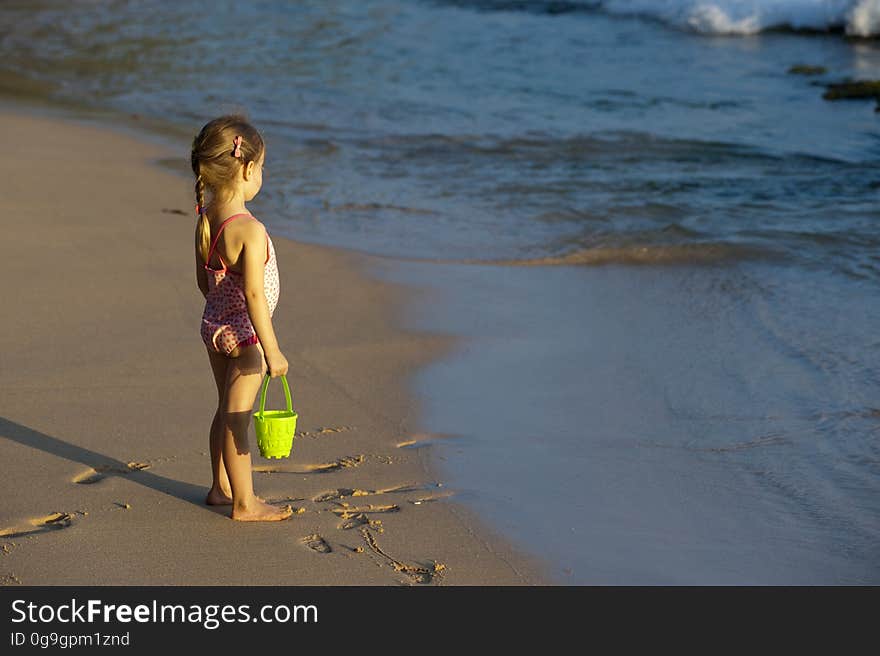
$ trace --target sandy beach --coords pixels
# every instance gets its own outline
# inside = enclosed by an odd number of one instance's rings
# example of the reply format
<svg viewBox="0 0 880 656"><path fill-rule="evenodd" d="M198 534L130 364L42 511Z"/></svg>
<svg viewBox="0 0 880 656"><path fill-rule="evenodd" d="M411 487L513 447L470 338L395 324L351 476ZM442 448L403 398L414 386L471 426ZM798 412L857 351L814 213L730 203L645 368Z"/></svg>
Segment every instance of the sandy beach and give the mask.
<svg viewBox="0 0 880 656"><path fill-rule="evenodd" d="M193 199L190 180L158 167L156 160L188 156L188 142L174 151L117 129L14 109L0 111L4 137L2 223L4 250L0 263L6 344L0 355L0 496L0 583L32 585L429 585L542 584L549 581L543 564L519 552L455 500L455 492L431 471L429 442L439 437L418 433L419 409L406 388L414 372L450 347L448 336L402 332L394 320L411 289L369 278L363 269L370 256L289 241L275 234L282 291L273 324L290 365L289 379L300 420L292 458L278 461L259 458L252 432L256 492L271 502L291 504L298 513L281 524L238 524L227 517L228 510L202 504L210 481L208 430L217 400L208 360L197 330L204 303L192 271ZM271 385L271 407L281 407L281 385Z"/></svg>
<svg viewBox="0 0 880 656"><path fill-rule="evenodd" d="M0 39L0 117L4 138L2 291L8 338L0 356L0 584L363 584L389 586L514 584L609 585L862 585L880 582L880 354L874 327L880 323L880 212L877 208L880 138L875 98L839 98L842 80L880 81L880 26L855 19L855 0L818 13L813 0L709 3L723 9L706 22L703 3L628 3L338 2L329 14L325 3L267 0L204 13L202 3L143 4L0 3L0 19L16 27ZM274 318L300 420L292 459L254 462L256 493L299 512L281 525L241 525L203 504L211 477L207 441L217 395L199 329L203 304L193 265L194 197L189 158L192 136L211 116L246 112L268 143L265 185L248 208L266 225L276 245L282 290ZM275 382L268 407L282 407L282 384Z"/></svg>

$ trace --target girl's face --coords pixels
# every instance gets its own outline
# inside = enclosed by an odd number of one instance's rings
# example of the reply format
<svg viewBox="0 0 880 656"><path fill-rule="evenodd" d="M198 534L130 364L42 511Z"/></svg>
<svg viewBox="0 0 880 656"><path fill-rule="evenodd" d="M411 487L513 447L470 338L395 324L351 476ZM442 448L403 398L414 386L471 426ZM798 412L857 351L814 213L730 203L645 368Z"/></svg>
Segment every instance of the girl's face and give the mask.
<svg viewBox="0 0 880 656"><path fill-rule="evenodd" d="M258 161L249 162L245 171L245 179L244 184L245 200L249 201L255 197L260 190L262 186L263 168L265 160L265 149Z"/></svg>

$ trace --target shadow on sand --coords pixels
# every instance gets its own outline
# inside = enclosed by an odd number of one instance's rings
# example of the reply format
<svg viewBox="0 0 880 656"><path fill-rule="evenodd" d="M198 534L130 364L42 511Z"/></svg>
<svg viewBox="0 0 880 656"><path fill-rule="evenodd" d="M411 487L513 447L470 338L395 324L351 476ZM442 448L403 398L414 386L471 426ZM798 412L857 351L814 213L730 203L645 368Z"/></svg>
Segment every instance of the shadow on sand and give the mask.
<svg viewBox="0 0 880 656"><path fill-rule="evenodd" d="M0 437L49 454L81 464L92 469L102 477L123 476L149 488L191 503L211 512L224 512L218 508L206 506L204 500L208 488L164 477L102 454L45 434L4 418L0 416Z"/></svg>

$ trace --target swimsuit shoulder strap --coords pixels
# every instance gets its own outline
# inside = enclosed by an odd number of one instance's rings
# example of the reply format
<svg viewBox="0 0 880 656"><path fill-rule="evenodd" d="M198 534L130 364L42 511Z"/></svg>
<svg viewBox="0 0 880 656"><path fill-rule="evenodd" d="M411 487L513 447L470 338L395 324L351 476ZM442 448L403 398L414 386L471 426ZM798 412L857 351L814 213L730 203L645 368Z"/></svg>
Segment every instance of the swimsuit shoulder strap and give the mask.
<svg viewBox="0 0 880 656"><path fill-rule="evenodd" d="M270 240L268 232L265 228L265 226L264 225L264 229L266 236L267 241L266 245L266 249L267 255L266 260L264 263L264 267L269 262L271 258L270 245Z"/></svg>
<svg viewBox="0 0 880 656"><path fill-rule="evenodd" d="M228 223L234 219L241 216L251 216L251 213L238 213L229 217L222 222L214 239L211 245L206 259L205 266L208 266L210 259L221 233ZM225 269L225 264L218 252L218 256Z"/></svg>

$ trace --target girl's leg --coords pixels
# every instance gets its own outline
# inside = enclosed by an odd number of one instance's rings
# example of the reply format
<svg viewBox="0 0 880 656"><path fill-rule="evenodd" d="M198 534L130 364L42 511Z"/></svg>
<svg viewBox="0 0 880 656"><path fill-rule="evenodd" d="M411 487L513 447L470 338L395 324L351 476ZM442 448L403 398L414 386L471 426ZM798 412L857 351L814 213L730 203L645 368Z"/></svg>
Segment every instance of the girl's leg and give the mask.
<svg viewBox="0 0 880 656"><path fill-rule="evenodd" d="M231 488L222 457L222 445L224 433L222 411L226 385L228 358L223 355L209 349L208 353L218 392L218 405L212 423L209 438L209 445L212 469L212 486L206 498L206 504L211 505L228 505L232 503Z"/></svg>
<svg viewBox="0 0 880 656"><path fill-rule="evenodd" d="M222 460L228 475L233 499L232 519L246 521L268 521L287 519L291 514L291 509L280 509L265 502L253 493L252 464L248 436L254 402L261 385L265 371L265 362L261 345L257 344L234 350L227 365L227 374L221 421L223 425Z"/></svg>

